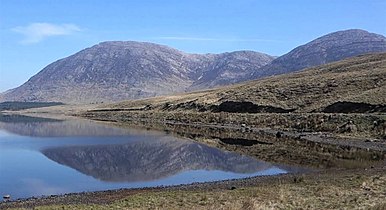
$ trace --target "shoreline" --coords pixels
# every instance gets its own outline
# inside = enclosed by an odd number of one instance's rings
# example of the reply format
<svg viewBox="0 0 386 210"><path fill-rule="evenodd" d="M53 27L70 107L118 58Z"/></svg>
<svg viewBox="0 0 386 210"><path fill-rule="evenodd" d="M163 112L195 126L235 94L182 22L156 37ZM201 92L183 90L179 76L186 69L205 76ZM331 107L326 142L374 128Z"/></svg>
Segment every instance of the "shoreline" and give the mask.
<svg viewBox="0 0 386 210"><path fill-rule="evenodd" d="M174 193L183 195L193 193L209 193L213 192L218 193L224 193L236 191L243 191L258 188L265 188L268 190L271 188L282 187L288 185L298 188L304 188L304 185L310 185L317 188L325 187L329 184L333 185L351 185L355 183L359 190L365 192L370 190L364 186L365 181L361 179L371 179L375 180L374 176L382 182L379 188L386 187L386 166L382 167L372 168L370 167L365 170L358 169L346 170L337 170L339 169L317 171L306 173L285 174L266 176L259 176L240 179L227 180L211 182L197 183L169 186L150 187L129 189L127 188L99 191L72 193L57 195L38 197L34 197L4 202L0 202L0 209L17 208L33 208L41 206L54 207L61 206L68 207L70 210L73 206L82 205L86 205L107 206L126 198L136 196L145 196L149 194L170 193ZM381 195L380 198L382 198L386 195Z"/></svg>

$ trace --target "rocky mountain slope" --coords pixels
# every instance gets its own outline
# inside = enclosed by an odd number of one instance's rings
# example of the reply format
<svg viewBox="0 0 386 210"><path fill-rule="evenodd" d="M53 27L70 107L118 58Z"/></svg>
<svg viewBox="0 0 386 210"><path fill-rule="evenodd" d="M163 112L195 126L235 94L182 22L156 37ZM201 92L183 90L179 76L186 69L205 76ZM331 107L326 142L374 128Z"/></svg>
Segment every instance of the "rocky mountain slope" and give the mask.
<svg viewBox="0 0 386 210"><path fill-rule="evenodd" d="M265 54L260 53L251 51L237 51L235 52L225 53L214 55L212 59L205 67L202 71L201 75L187 90L196 90L217 87L226 85L233 84L244 81L249 79L243 79L249 77L255 70L265 65L270 63L274 58Z"/></svg>
<svg viewBox="0 0 386 210"><path fill-rule="evenodd" d="M134 99L184 92L191 87L207 88L237 82L239 78L249 75L256 69L272 61L274 57L260 53L247 51L219 54L207 54L203 55L189 54L164 46L150 43L132 42L104 42L81 51L73 55L50 64L20 87L10 90L3 94L2 101L57 101L71 103L83 103L107 101L117 101L127 99Z"/></svg>
<svg viewBox="0 0 386 210"><path fill-rule="evenodd" d="M328 34L296 48L284 55L279 57L269 64L258 70L253 73L252 77L245 78L245 80L260 78L268 76L288 73L319 65L341 60L346 58L369 53L382 52L386 52L386 37L378 34L370 33L366 31L357 29L352 29L350 30L340 31Z"/></svg>
<svg viewBox="0 0 386 210"><path fill-rule="evenodd" d="M25 83L19 87L8 91L0 95L0 101L52 101L70 103L91 103L110 102L173 94L222 86L278 74L282 74L300 70L304 68L323 64L362 54L373 52L386 52L386 40L384 36L371 33L361 30L347 30L328 34L297 48L278 58L252 51L240 51L218 54L188 54L169 47L151 43L133 42L104 42L53 63L49 65Z"/></svg>

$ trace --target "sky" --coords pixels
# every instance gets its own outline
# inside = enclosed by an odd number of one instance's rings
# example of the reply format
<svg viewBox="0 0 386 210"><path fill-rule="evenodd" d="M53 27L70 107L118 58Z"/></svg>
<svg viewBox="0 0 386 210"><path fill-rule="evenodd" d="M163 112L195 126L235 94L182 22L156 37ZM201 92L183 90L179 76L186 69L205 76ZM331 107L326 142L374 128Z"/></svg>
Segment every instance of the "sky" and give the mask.
<svg viewBox="0 0 386 210"><path fill-rule="evenodd" d="M143 41L163 44L189 53L217 53L241 50L252 50L278 56L282 55L297 47L325 34L341 30L356 28L379 34L386 35L386 0L225 0L71 0L0 0L0 92L16 87L22 84L49 64L57 60L71 55L83 49L104 41L121 40Z"/></svg>

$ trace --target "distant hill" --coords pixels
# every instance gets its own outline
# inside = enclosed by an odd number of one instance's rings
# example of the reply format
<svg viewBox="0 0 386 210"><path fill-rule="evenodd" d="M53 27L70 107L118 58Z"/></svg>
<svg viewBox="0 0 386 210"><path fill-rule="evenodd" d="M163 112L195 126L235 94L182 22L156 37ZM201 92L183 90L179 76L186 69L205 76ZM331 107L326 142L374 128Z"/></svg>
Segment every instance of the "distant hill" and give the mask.
<svg viewBox="0 0 386 210"><path fill-rule="evenodd" d="M26 109L34 108L47 107L52 106L63 105L63 103L57 102L1 102L0 105L0 111L7 110L16 111Z"/></svg>
<svg viewBox="0 0 386 210"><path fill-rule="evenodd" d="M378 34L370 33L366 31L357 29L352 29L350 30L340 31L328 34L296 48L284 55L279 57L269 64L259 69L252 74L252 77L246 77L245 80L255 79L273 75L284 74L300 70L306 68L333 62L358 55L379 52L386 52L386 37Z"/></svg>
<svg viewBox="0 0 386 210"><path fill-rule="evenodd" d="M240 51L218 54L190 54L165 46L151 43L124 41L104 42L57 61L47 66L21 86L0 94L0 101L56 102L73 103L90 103L111 102L174 94L217 87L269 76L294 72L305 68L324 64L358 55L376 52L386 52L386 40L384 36L356 29L336 32L326 35L297 48L284 55L277 58L261 53L250 51Z"/></svg>
<svg viewBox="0 0 386 210"><path fill-rule="evenodd" d="M311 68L299 72L271 77L216 89L198 92L140 100L123 102L106 106L106 108L121 109L130 108L139 110L145 106L146 110L167 111L195 111L256 112L334 112L330 110L339 110L343 108L347 111L353 110L355 112L386 112L386 53L379 54L364 55L351 58L340 61Z"/></svg>

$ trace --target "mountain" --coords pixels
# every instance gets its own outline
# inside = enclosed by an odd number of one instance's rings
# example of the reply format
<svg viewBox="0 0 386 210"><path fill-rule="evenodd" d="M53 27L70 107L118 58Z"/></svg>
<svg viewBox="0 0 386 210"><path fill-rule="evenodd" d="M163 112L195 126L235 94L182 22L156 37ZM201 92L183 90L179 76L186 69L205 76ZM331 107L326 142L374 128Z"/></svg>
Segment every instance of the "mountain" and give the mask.
<svg viewBox="0 0 386 210"><path fill-rule="evenodd" d="M149 97L183 92L192 87L209 88L219 85L230 84L245 76L250 74L256 69L272 61L274 57L260 53L247 51L219 54L208 54L202 55L185 53L169 47L150 43L126 41L128 42L104 42L53 63L49 65L18 88L5 92L2 96L2 101L56 101L70 103L85 103L107 101L116 101Z"/></svg>
<svg viewBox="0 0 386 210"><path fill-rule="evenodd" d="M176 50L167 47L149 43L127 42L104 42L81 51L73 55L50 64L20 87L7 92L4 96L5 100L28 101L58 101L71 103L72 102L92 102L104 100L112 101L152 96L184 91L192 81L193 73L186 65L185 54Z"/></svg>
<svg viewBox="0 0 386 210"><path fill-rule="evenodd" d="M117 103L107 106L104 108L122 109L131 108L131 109L147 107L150 112L156 111L178 111L193 110L197 111L250 112L254 113L259 112L323 112L326 110L343 108L349 111L371 112L375 111L386 112L386 53L380 53L357 56L340 61L327 64L284 75L279 75L220 88L198 92L194 92L176 96L169 96Z"/></svg>
<svg viewBox="0 0 386 210"><path fill-rule="evenodd" d="M259 69L252 74L252 77L246 77L245 80L255 79L273 75L284 74L300 70L306 68L341 60L346 58L369 53L382 52L386 52L386 37L378 34L370 33L366 31L357 29L350 29L352 30L347 30L331 33L316 39L304 45L298 47L292 50L288 53L279 57L269 64Z"/></svg>

